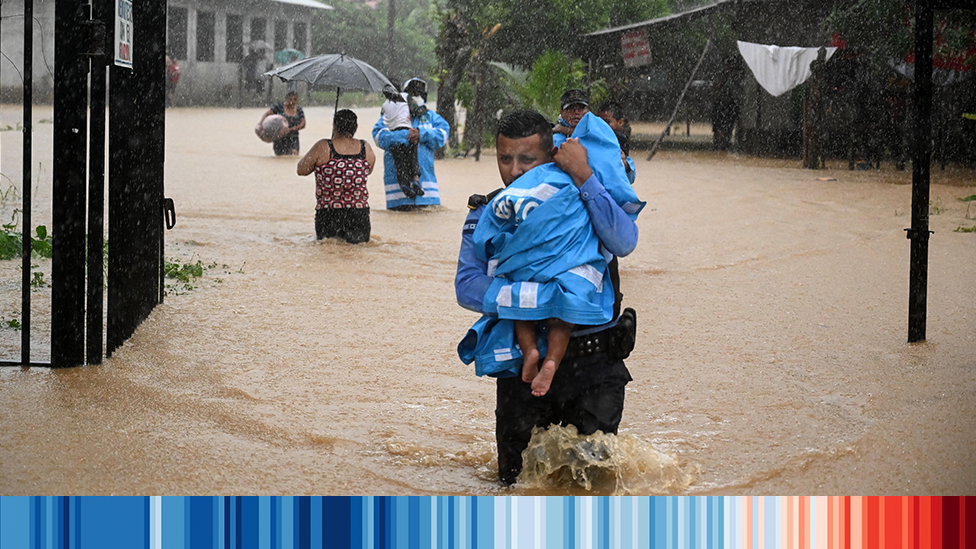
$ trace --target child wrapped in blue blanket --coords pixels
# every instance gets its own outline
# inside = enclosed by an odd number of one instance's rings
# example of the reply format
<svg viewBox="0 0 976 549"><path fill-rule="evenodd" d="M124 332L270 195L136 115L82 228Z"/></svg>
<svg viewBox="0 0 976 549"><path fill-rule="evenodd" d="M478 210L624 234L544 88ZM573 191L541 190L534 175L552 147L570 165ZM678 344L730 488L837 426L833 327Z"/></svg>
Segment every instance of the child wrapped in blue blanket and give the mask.
<svg viewBox="0 0 976 549"><path fill-rule="evenodd" d="M578 188L569 176L550 162L536 167L522 175L496 196L488 205L474 232L473 241L478 258L488 263L488 274L495 278L485 297L485 314L469 331L458 347L459 357L467 364L474 360L477 375L506 376L516 375L521 364L523 381L532 383L532 393L539 397L546 393L567 347L572 327L577 324L600 325L612 320L614 291L606 270L611 255L603 250L591 224ZM620 148L613 130L594 115L587 113L576 127L572 137L585 147L589 166L611 196L631 218L635 220L643 205L635 194L620 160ZM536 321L548 319L548 338L544 330L537 330ZM538 363L540 356L547 357L540 370Z"/></svg>

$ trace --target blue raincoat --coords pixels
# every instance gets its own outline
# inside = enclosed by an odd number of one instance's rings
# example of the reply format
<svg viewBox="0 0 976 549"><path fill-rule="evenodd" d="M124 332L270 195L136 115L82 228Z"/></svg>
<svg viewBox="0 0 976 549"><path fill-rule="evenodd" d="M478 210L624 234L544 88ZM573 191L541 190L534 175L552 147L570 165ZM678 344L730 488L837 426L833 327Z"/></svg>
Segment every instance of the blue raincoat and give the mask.
<svg viewBox="0 0 976 549"><path fill-rule="evenodd" d="M520 177L489 203L476 228L473 237L476 255L488 264L488 274L495 278L485 296L484 315L469 331L458 347L459 356L464 363L475 362L477 374L504 377L517 374L522 362L522 355L514 336L514 320L538 320L557 318L574 324L599 325L611 321L615 293L606 270L611 255L602 249L577 188L569 176L550 163L534 168ZM635 194L620 160L620 149L613 131L593 114L586 114L572 134L586 147L591 169L617 204L635 221L644 204ZM546 338L539 337L539 355L544 355Z"/></svg>
<svg viewBox="0 0 976 549"><path fill-rule="evenodd" d="M424 190L424 195L408 199L403 193L398 183L392 154L387 150L390 145L396 143L407 144L405 132L392 132L386 128L381 116L371 132L378 147L384 149L384 181L386 205L388 209L393 207L413 205L440 205L438 186L434 170L434 151L446 144L450 127L446 121L435 112L429 110L419 117L411 117L412 127L420 129L420 141L418 145L418 159L421 172L420 182Z"/></svg>

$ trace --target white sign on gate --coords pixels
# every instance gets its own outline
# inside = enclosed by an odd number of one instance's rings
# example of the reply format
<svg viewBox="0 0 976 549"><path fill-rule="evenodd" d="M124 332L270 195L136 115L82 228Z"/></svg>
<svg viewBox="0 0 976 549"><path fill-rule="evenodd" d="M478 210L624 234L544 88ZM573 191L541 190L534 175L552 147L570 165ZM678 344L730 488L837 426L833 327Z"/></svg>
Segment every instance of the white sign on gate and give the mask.
<svg viewBox="0 0 976 549"><path fill-rule="evenodd" d="M114 50L115 65L132 69L132 61L133 23L132 0L115 0L115 31Z"/></svg>
<svg viewBox="0 0 976 549"><path fill-rule="evenodd" d="M632 31L634 32L624 33L621 38L624 66L628 68L651 64L651 53L648 42L646 31Z"/></svg>

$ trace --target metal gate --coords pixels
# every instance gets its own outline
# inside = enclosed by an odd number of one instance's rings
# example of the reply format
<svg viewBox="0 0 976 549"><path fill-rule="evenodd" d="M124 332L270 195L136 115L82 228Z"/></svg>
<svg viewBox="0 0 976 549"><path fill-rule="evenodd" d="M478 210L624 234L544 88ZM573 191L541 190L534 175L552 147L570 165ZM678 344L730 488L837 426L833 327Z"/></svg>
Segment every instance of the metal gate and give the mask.
<svg viewBox="0 0 976 549"><path fill-rule="evenodd" d="M24 0L24 76L23 214L23 255L21 360L1 361L0 365L68 367L102 362L104 338L108 355L118 348L163 298L163 215L173 223L172 202L163 199L166 0L147 0L136 3L132 15L132 68L114 65L116 5L105 0L55 0L53 173L51 307L51 363L31 361L30 336L31 182L33 0ZM108 197L109 235L107 321L104 317L103 246L106 172L105 157L106 134L108 138ZM106 133L106 103L109 110Z"/></svg>

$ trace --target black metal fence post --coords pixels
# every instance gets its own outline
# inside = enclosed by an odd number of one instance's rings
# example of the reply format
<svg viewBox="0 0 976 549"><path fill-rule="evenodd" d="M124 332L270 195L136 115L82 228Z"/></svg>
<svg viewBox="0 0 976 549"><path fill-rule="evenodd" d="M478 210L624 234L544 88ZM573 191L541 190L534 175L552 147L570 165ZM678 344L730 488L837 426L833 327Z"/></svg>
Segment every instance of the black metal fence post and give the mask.
<svg viewBox="0 0 976 549"><path fill-rule="evenodd" d="M86 49L86 27L82 22L88 20L87 5L75 0L55 0L55 69L54 90L53 181L52 234L53 254L52 263L51 360L53 368L83 365L85 360L84 335L86 290L85 285L85 255L87 136L87 85L88 59L82 54Z"/></svg>
<svg viewBox="0 0 976 549"><path fill-rule="evenodd" d="M31 362L31 346L30 342L31 328L31 305L30 290L32 245L31 241L32 209L31 181L32 171L32 107L33 97L32 84L33 30L33 0L24 0L24 39L23 128L22 217L22 280L21 327L22 331L21 360L23 366L29 366Z"/></svg>
<svg viewBox="0 0 976 549"><path fill-rule="evenodd" d="M104 241L106 106L106 64L107 40L104 32L107 22L113 18L107 7L112 6L107 0L92 0L93 36L89 53L91 58L90 99L88 212L87 245L86 360L87 364L101 364L103 352L104 294L103 257Z"/></svg>
<svg viewBox="0 0 976 549"><path fill-rule="evenodd" d="M915 7L915 59L914 86L915 122L913 157L912 226L907 231L910 241L909 319L908 342L916 342L926 339L928 249L929 229L930 160L932 150L931 139L931 110L932 96L933 10L928 0L917 0Z"/></svg>

